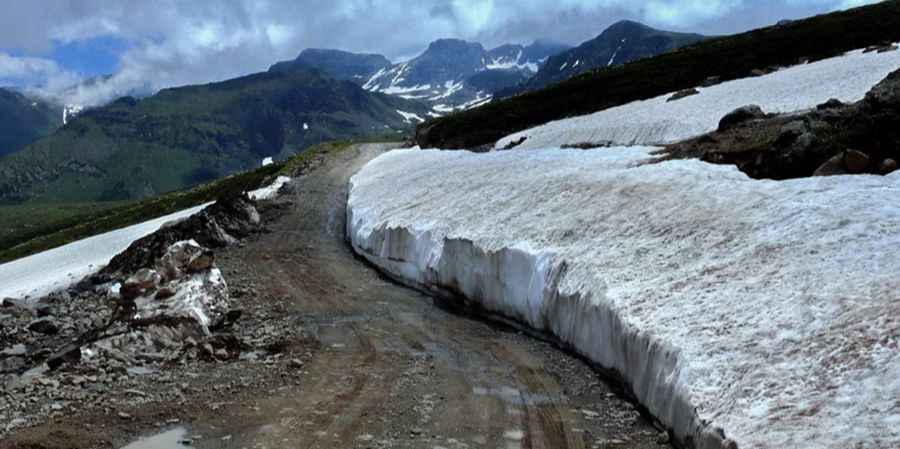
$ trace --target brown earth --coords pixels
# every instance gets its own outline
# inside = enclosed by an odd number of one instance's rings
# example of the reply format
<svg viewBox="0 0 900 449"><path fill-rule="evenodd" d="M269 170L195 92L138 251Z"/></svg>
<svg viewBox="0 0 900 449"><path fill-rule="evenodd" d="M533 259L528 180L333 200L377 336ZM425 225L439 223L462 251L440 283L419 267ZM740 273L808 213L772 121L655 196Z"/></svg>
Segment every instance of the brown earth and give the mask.
<svg viewBox="0 0 900 449"><path fill-rule="evenodd" d="M270 233L248 237L244 244L218 252L218 262L244 315L233 332L243 339L275 338L268 354L232 362L198 362L176 367L155 380L125 379L131 388L115 387L88 404L74 404L34 426L14 430L0 441L0 448L68 448L121 447L140 435L150 435L183 425L193 447L214 448L652 448L667 440L616 389L603 381L588 365L544 342L526 336L516 330L458 314L425 295L390 282L355 257L343 238L347 180L355 171L390 145L357 145L330 156L321 167L297 180L295 197L281 200L294 203L269 224ZM148 400L128 402L116 399L139 390L150 392ZM184 447L173 443L153 448Z"/></svg>

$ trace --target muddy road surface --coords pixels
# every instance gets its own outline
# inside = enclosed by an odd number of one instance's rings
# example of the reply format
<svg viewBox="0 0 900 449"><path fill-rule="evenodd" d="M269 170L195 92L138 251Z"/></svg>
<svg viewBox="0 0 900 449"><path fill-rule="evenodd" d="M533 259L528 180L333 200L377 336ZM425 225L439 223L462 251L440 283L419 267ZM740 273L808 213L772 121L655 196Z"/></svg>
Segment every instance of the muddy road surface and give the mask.
<svg viewBox="0 0 900 449"><path fill-rule="evenodd" d="M355 256L345 240L345 210L348 179L365 163L393 146L385 144L364 144L328 156L323 165L297 181L295 194L281 200L294 203L269 225L271 231L219 254L218 262L244 313L242 337L252 339L258 331L282 335L274 356L201 366L184 373L171 373L177 379L159 388L179 388L178 401L143 404L127 410L112 410L95 403L77 416L63 416L11 435L6 447L121 447L157 449L193 447L208 448L425 448L442 449L487 448L658 448L667 439L580 360L516 331L454 312L428 296L389 281ZM140 440L141 435L158 438Z"/></svg>

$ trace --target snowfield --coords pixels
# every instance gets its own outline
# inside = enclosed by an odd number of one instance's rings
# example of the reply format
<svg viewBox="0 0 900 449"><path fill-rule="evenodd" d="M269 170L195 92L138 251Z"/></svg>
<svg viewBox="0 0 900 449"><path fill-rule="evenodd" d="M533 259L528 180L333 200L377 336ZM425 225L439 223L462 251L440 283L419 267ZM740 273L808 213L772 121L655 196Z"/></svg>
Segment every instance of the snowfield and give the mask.
<svg viewBox="0 0 900 449"><path fill-rule="evenodd" d="M0 265L0 297L20 298L28 296L32 299L37 299L56 290L65 288L78 282L84 277L97 271L113 257L124 250L133 242L160 229L164 224L194 215L212 202L155 219L81 240L53 249Z"/></svg>
<svg viewBox="0 0 900 449"><path fill-rule="evenodd" d="M85 277L97 271L113 257L126 249L133 242L156 231L169 222L176 221L193 215L213 203L201 205L141 223L81 240L53 249L0 265L0 299L8 297L37 299L56 290L68 287L78 282ZM291 178L280 175L271 185L247 192L253 200L266 200L276 197L279 189Z"/></svg>
<svg viewBox="0 0 900 449"><path fill-rule="evenodd" d="M842 56L788 68L763 76L736 80L705 88L697 88L701 93L671 102L666 102L672 93L642 101L638 101L586 115L552 122L507 136L496 143L496 148L502 148L524 137L528 137L517 149L545 148L582 143L611 143L619 145L652 145L675 142L714 131L723 116L741 106L756 103L767 113L786 113L810 109L832 98L848 102L859 101L876 84L900 67L900 51L863 54L860 49Z"/></svg>
<svg viewBox="0 0 900 449"><path fill-rule="evenodd" d="M900 448L900 201L900 171L886 177L861 175L808 178L780 182L752 180L735 168L687 160L642 165L652 148L638 147L589 151L552 149L476 154L462 151L398 150L377 157L352 178L347 211L349 236L356 251L397 279L444 294L460 294L496 313L552 334L595 362L622 374L642 403L683 441L691 438L697 447L784 448Z"/></svg>

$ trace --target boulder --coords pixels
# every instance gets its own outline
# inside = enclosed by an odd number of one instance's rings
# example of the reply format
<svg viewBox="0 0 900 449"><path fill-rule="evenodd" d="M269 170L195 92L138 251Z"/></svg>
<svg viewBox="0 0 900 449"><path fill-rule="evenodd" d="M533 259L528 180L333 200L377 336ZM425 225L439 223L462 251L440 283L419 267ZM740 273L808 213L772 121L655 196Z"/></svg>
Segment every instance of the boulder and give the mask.
<svg viewBox="0 0 900 449"><path fill-rule="evenodd" d="M81 359L81 349L80 345L75 344L71 344L64 347L49 357L46 363L51 370L55 370L64 364L71 364L78 363Z"/></svg>
<svg viewBox="0 0 900 449"><path fill-rule="evenodd" d="M877 110L887 108L900 109L900 69L888 75L886 78L874 86L866 95L864 100L865 104Z"/></svg>
<svg viewBox="0 0 900 449"><path fill-rule="evenodd" d="M155 295L155 299L162 300L170 298L176 295L176 290L171 287L166 286L160 288Z"/></svg>
<svg viewBox="0 0 900 449"><path fill-rule="evenodd" d="M710 76L712 77L708 77L701 83L700 87L710 87L721 83L721 77L717 76Z"/></svg>
<svg viewBox="0 0 900 449"><path fill-rule="evenodd" d="M813 174L813 176L825 176L844 175L849 173L844 164L844 154L837 154L818 167Z"/></svg>
<svg viewBox="0 0 900 449"><path fill-rule="evenodd" d="M671 97L667 99L667 102L677 101L678 100L690 96L696 95L700 93L697 89L691 88L692 89L687 89L674 93Z"/></svg>
<svg viewBox="0 0 900 449"><path fill-rule="evenodd" d="M846 105L838 99L832 98L821 104L817 106L817 110L826 110L837 109Z"/></svg>
<svg viewBox="0 0 900 449"><path fill-rule="evenodd" d="M784 125L780 128L778 136L776 140L776 145L782 146L790 144L794 142L802 135L808 132L808 127L803 120L795 120Z"/></svg>
<svg viewBox="0 0 900 449"><path fill-rule="evenodd" d="M187 267L189 272L194 273L204 271L209 269L213 266L215 258L213 252L208 250L202 251L204 252L199 253L192 257Z"/></svg>
<svg viewBox="0 0 900 449"><path fill-rule="evenodd" d="M751 120L764 118L765 114L759 105L748 105L736 109L733 111L725 115L719 122L718 130L721 131L729 129Z"/></svg>
<svg viewBox="0 0 900 449"><path fill-rule="evenodd" d="M866 171L870 163L870 159L868 155L856 150L848 150L843 153L844 159L844 164L848 172L854 174L862 173Z"/></svg>
<svg viewBox="0 0 900 449"><path fill-rule="evenodd" d="M883 161L882 162L879 167L879 171L882 175L886 175L892 173L898 169L898 163L896 160L888 158Z"/></svg>
<svg viewBox="0 0 900 449"><path fill-rule="evenodd" d="M27 327L29 331L46 335L56 335L59 331L59 327L52 319L48 318L41 318L31 322Z"/></svg>

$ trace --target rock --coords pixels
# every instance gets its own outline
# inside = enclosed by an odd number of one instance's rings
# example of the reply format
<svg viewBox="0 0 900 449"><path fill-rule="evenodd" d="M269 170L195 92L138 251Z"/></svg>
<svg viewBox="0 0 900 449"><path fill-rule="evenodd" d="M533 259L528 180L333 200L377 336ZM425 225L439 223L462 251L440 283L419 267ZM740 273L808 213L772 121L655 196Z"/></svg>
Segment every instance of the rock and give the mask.
<svg viewBox="0 0 900 449"><path fill-rule="evenodd" d="M188 264L188 271L194 273L208 270L213 266L215 258L213 252L208 250L206 250L198 254L193 257Z"/></svg>
<svg viewBox="0 0 900 449"><path fill-rule="evenodd" d="M755 77L757 77L765 75L769 72L766 71L761 69L755 69L750 72L750 76Z"/></svg>
<svg viewBox="0 0 900 449"><path fill-rule="evenodd" d="M798 139L798 138L809 130L806 124L803 120L796 120L783 125L779 131L779 134L776 140L776 144L782 146L792 143Z"/></svg>
<svg viewBox="0 0 900 449"><path fill-rule="evenodd" d="M167 287L161 287L157 292L155 296L155 300L164 300L173 297L176 293L175 289L165 286Z"/></svg>
<svg viewBox="0 0 900 449"><path fill-rule="evenodd" d="M658 434L656 441L658 445L665 445L669 443L670 442L670 438L668 432L662 431Z"/></svg>
<svg viewBox="0 0 900 449"><path fill-rule="evenodd" d="M145 290L154 288L161 282L161 276L157 271L149 268L141 268L126 282L134 282L141 288Z"/></svg>
<svg viewBox="0 0 900 449"><path fill-rule="evenodd" d="M703 81L700 86L703 87L710 87L721 83L721 77L715 76L710 76Z"/></svg>
<svg viewBox="0 0 900 449"><path fill-rule="evenodd" d="M839 100L832 98L821 104L817 106L817 110L827 110L840 108L846 105Z"/></svg>
<svg viewBox="0 0 900 449"><path fill-rule="evenodd" d="M856 150L848 150L844 152L844 164L849 173L856 174L865 172L870 163L870 158L866 154Z"/></svg>
<svg viewBox="0 0 900 449"><path fill-rule="evenodd" d="M776 23L776 27L783 27L791 25L796 22L793 20L788 19L784 19L782 20L781 20Z"/></svg>
<svg viewBox="0 0 900 449"><path fill-rule="evenodd" d="M130 414L123 412L119 412L118 415L119 418L124 420L128 420L132 419L132 416Z"/></svg>
<svg viewBox="0 0 900 449"><path fill-rule="evenodd" d="M19 371L26 366L25 359L22 357L9 357L5 358L0 358L0 373L11 373Z"/></svg>
<svg viewBox="0 0 900 449"><path fill-rule="evenodd" d="M12 346L7 348L0 352L0 357L23 356L28 352L24 344L16 344Z"/></svg>
<svg viewBox="0 0 900 449"><path fill-rule="evenodd" d="M874 109L879 110L887 108L900 109L900 69L888 75L886 78L874 86L866 95L864 100L865 104Z"/></svg>
<svg viewBox="0 0 900 449"><path fill-rule="evenodd" d="M738 125L754 119L764 118L765 114L759 105L748 105L736 109L733 111L727 114L720 120L718 128L719 131L726 130Z"/></svg>
<svg viewBox="0 0 900 449"><path fill-rule="evenodd" d="M844 175L849 173L844 164L844 158L843 154L837 154L818 167L813 174L813 176L825 176Z"/></svg>
<svg viewBox="0 0 900 449"><path fill-rule="evenodd" d="M891 173L897 170L898 166L898 162L896 160L888 158L883 161L882 162L879 167L879 171L882 175L886 175Z"/></svg>
<svg viewBox="0 0 900 449"><path fill-rule="evenodd" d="M29 331L46 335L54 335L58 333L59 329L58 325L49 318L41 318L31 322L27 327Z"/></svg>
<svg viewBox="0 0 900 449"><path fill-rule="evenodd" d="M80 345L72 344L65 347L53 354L48 358L46 363L51 370L55 370L64 364L74 364L80 362L81 358L81 350Z"/></svg>
<svg viewBox="0 0 900 449"><path fill-rule="evenodd" d="M305 365L304 364L300 359L293 358L290 362L290 366L293 368L301 368Z"/></svg>
<svg viewBox="0 0 900 449"><path fill-rule="evenodd" d="M882 47L877 49L877 53L884 53L888 52L897 51L899 46L891 44L893 45L882 46Z"/></svg>
<svg viewBox="0 0 900 449"><path fill-rule="evenodd" d="M667 102L677 101L678 100L690 96L696 95L700 93L697 89L692 88L690 89L686 89L675 93L667 99Z"/></svg>

